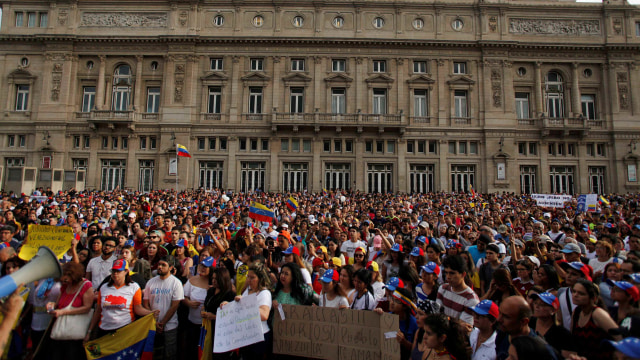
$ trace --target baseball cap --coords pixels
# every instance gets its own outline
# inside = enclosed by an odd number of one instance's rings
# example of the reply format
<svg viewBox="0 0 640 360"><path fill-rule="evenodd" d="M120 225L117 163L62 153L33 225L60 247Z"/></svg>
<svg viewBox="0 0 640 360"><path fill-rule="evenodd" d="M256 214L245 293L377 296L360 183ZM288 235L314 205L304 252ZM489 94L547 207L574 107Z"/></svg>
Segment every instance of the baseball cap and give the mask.
<svg viewBox="0 0 640 360"><path fill-rule="evenodd" d="M514 242L516 246L520 247L524 247L524 243L520 240L519 239L515 239Z"/></svg>
<svg viewBox="0 0 640 360"><path fill-rule="evenodd" d="M377 262L373 261L369 261L366 266L367 270L373 271L374 272L378 272L379 270L379 266Z"/></svg>
<svg viewBox="0 0 640 360"><path fill-rule="evenodd" d="M333 257L331 260L331 261L334 265L340 267L338 266L342 266L342 261L341 259L337 257Z"/></svg>
<svg viewBox="0 0 640 360"><path fill-rule="evenodd" d="M391 247L391 251L396 252L402 252L403 250L403 249L402 245L395 243L397 244L395 244Z"/></svg>
<svg viewBox="0 0 640 360"><path fill-rule="evenodd" d="M317 257L313 259L312 264L312 268L315 268L320 266L324 266L324 264L323 260Z"/></svg>
<svg viewBox="0 0 640 360"><path fill-rule="evenodd" d="M548 292L545 292L541 293L534 293L530 296L533 298L538 298L546 304L553 307L557 310L559 307L559 301L556 296Z"/></svg>
<svg viewBox="0 0 640 360"><path fill-rule="evenodd" d="M635 274L625 275L625 280L630 280L630 281L635 283L640 284L640 273L633 273Z"/></svg>
<svg viewBox="0 0 640 360"><path fill-rule="evenodd" d="M184 239L179 239L176 243L176 247L188 247L188 243L187 245Z"/></svg>
<svg viewBox="0 0 640 360"><path fill-rule="evenodd" d="M135 246L135 244L134 240L129 240L125 241L125 246L133 246L131 247Z"/></svg>
<svg viewBox="0 0 640 360"><path fill-rule="evenodd" d="M439 275L441 270L439 266L434 262L430 262L421 267L421 271L424 271L428 273L432 273L438 276Z"/></svg>
<svg viewBox="0 0 640 360"><path fill-rule="evenodd" d="M508 232L508 227L506 225L502 224L498 227L498 232L500 233L504 233Z"/></svg>
<svg viewBox="0 0 640 360"><path fill-rule="evenodd" d="M278 236L282 236L286 238L286 239L290 241L291 239L290 233L288 231L285 230L281 231L278 235Z"/></svg>
<svg viewBox="0 0 640 360"><path fill-rule="evenodd" d="M322 253L328 253L328 251L326 246L319 246L319 250L320 249Z"/></svg>
<svg viewBox="0 0 640 360"><path fill-rule="evenodd" d="M123 259L119 259L115 261L114 262L112 266L112 270L121 271L128 271L129 269L127 261Z"/></svg>
<svg viewBox="0 0 640 360"><path fill-rule="evenodd" d="M325 283L329 283L333 281L339 281L340 277L339 272L332 269L329 269L324 272L322 277L319 280Z"/></svg>
<svg viewBox="0 0 640 360"><path fill-rule="evenodd" d="M445 246L446 249L453 248L462 248L462 245L458 242L453 240L449 240Z"/></svg>
<svg viewBox="0 0 640 360"><path fill-rule="evenodd" d="M293 246L289 246L284 252L283 250L283 254L287 255L291 254L295 254L299 256L300 256L300 252L298 248Z"/></svg>
<svg viewBox="0 0 640 360"><path fill-rule="evenodd" d="M499 308L497 304L490 300L484 300L469 309L477 314L482 316L490 315L497 319L499 316Z"/></svg>
<svg viewBox="0 0 640 360"><path fill-rule="evenodd" d="M567 243L561 251L563 253L576 253L580 254L581 252L581 251L578 245L573 243Z"/></svg>
<svg viewBox="0 0 640 360"><path fill-rule="evenodd" d="M424 221L423 221L419 223L419 227L426 228L424 229L429 229L429 226L428 222Z"/></svg>
<svg viewBox="0 0 640 360"><path fill-rule="evenodd" d="M540 267L540 261L537 257L530 255L526 257L537 267Z"/></svg>
<svg viewBox="0 0 640 360"><path fill-rule="evenodd" d="M424 251L423 249L418 247L414 247L411 252L410 255L411 256L424 256Z"/></svg>
<svg viewBox="0 0 640 360"><path fill-rule="evenodd" d="M486 251L491 251L497 254L500 254L500 248L495 244L490 244L486 246Z"/></svg>
<svg viewBox="0 0 640 360"><path fill-rule="evenodd" d="M416 237L415 241L418 242L423 243L423 245L427 241L425 236L420 236Z"/></svg>
<svg viewBox="0 0 640 360"><path fill-rule="evenodd" d="M400 279L397 277L392 277L386 284L384 287L389 290L391 291L395 291L397 287L398 288L404 288L404 282Z"/></svg>
<svg viewBox="0 0 640 360"><path fill-rule="evenodd" d="M614 286L624 291L635 301L636 301L640 300L640 291L637 287L630 283L626 281L613 281L610 279L606 279L606 281L609 285L613 287Z"/></svg>
<svg viewBox="0 0 640 360"><path fill-rule="evenodd" d="M592 281L592 277L591 276L592 272L592 268L590 266L578 261L577 262L573 262L569 263L570 262L560 263L561 267L565 269L570 268L582 273L587 280Z"/></svg>
<svg viewBox="0 0 640 360"><path fill-rule="evenodd" d="M636 359L640 358L640 339L633 337L629 337L617 342L610 340L605 341L618 351L629 357Z"/></svg>
<svg viewBox="0 0 640 360"><path fill-rule="evenodd" d="M203 259L200 264L206 267L216 267L216 259L210 256Z"/></svg>

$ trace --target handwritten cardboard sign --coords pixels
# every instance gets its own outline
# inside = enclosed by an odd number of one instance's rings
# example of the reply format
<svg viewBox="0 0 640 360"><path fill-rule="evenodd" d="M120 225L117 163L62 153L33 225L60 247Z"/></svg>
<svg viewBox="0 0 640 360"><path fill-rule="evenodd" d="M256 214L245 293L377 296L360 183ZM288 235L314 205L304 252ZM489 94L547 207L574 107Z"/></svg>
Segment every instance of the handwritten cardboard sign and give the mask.
<svg viewBox="0 0 640 360"><path fill-rule="evenodd" d="M67 226L61 226L39 225L32 224L28 226L28 236L21 248L19 253L19 257L24 260L27 261L34 257L41 246L45 246L50 249L60 258L69 250L74 235L72 229Z"/></svg>
<svg viewBox="0 0 640 360"><path fill-rule="evenodd" d="M257 299L257 295L253 295L243 296L241 300L228 303L224 307L217 310L215 327L214 346L213 352L216 353L226 352L259 342L264 341L264 337Z"/></svg>
<svg viewBox="0 0 640 360"><path fill-rule="evenodd" d="M370 311L344 309L340 310L331 308L288 305L282 305L285 315L285 320L281 319L280 315L276 313L273 320L274 353L322 359L373 359L396 360L400 359L400 348L395 338L386 339L383 333L391 331L397 332L399 328L398 315L386 314L380 315Z"/></svg>
<svg viewBox="0 0 640 360"><path fill-rule="evenodd" d="M572 200L572 195L565 195L543 194L532 194L530 197L536 200L537 206L543 207L560 208L564 207L564 203Z"/></svg>

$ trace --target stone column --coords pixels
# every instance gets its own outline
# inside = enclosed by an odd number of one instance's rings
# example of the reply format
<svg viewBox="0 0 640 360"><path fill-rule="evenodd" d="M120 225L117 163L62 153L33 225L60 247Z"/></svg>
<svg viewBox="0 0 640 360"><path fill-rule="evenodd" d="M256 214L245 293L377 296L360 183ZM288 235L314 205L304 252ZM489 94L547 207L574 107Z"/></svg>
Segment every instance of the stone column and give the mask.
<svg viewBox="0 0 640 360"><path fill-rule="evenodd" d="M411 101L411 95L405 93L406 88L405 83L405 59L401 58L396 58L397 74L397 78L395 86L397 90L397 99L396 103L397 105L396 112L399 113L398 109L399 110L403 111L407 109L407 100ZM410 113L406 113L405 116L410 116Z"/></svg>
<svg viewBox="0 0 640 360"><path fill-rule="evenodd" d="M175 60L174 56L170 55L166 57L165 76L165 80L163 88L164 105L165 107L173 103L174 76L175 66Z"/></svg>
<svg viewBox="0 0 640 360"><path fill-rule="evenodd" d="M265 169L268 173L269 183L269 191L277 192L279 188L279 176L281 172L280 170L279 163L278 152L280 148L279 146L273 146L270 154L270 158L268 166L271 168ZM275 138L275 142L279 143L278 138Z"/></svg>
<svg viewBox="0 0 640 360"><path fill-rule="evenodd" d="M366 104L363 100L363 94L364 80L366 76L366 72L367 64L363 63L367 60L360 57L356 57L355 60L355 72L354 70L355 78L354 80L356 85L355 90L355 103L356 105L354 111L357 113L359 109L363 111L361 112L367 113Z"/></svg>
<svg viewBox="0 0 640 360"><path fill-rule="evenodd" d="M636 85L640 84L640 71L638 67L634 61L629 64L630 78L630 84L637 84L630 87L631 95L632 113L637 116L640 112L640 88Z"/></svg>
<svg viewBox="0 0 640 360"><path fill-rule="evenodd" d="M239 88L239 84L241 76L240 67L240 56L232 56L232 70L230 75L231 83L229 98L230 102L229 111L229 122L233 123L238 122L238 105L242 103L242 95Z"/></svg>
<svg viewBox="0 0 640 360"><path fill-rule="evenodd" d="M504 108L506 113L515 115L515 93L513 83L513 75L512 62L505 60L503 62L504 86L503 84L504 94Z"/></svg>
<svg viewBox="0 0 640 360"><path fill-rule="evenodd" d="M98 150L101 149L101 144L102 136L98 136L93 133L90 139L90 146L91 150L89 154L88 165L87 170L85 174L86 178L86 187L99 189L100 187L101 165L100 160L98 157Z"/></svg>
<svg viewBox="0 0 640 360"><path fill-rule="evenodd" d="M443 190L448 192L450 189L448 188L450 175L450 170L447 158L448 150L448 140L440 139L439 142L439 169L438 173L440 179L439 184L439 188L434 187L438 192Z"/></svg>
<svg viewBox="0 0 640 360"><path fill-rule="evenodd" d="M578 117L581 113L581 94L579 86L578 63L574 62L572 65L572 87L571 91L572 99L572 109L573 117Z"/></svg>
<svg viewBox="0 0 640 360"><path fill-rule="evenodd" d="M236 159L237 146L237 142L238 138L235 136L229 136L227 140L228 157L227 166L227 188L232 191L239 191L239 188L237 188L237 181L240 177L240 172L237 170L238 166Z"/></svg>
<svg viewBox="0 0 640 360"><path fill-rule="evenodd" d="M549 174L550 168L549 170L548 159L549 155L548 150L548 143L541 141L538 146L539 147L540 161L540 168L537 174L539 177L539 185L536 190L540 193L550 193L551 189Z"/></svg>
<svg viewBox="0 0 640 360"><path fill-rule="evenodd" d="M543 101L542 83L541 66L541 62L536 62L535 65L535 90L534 88L535 94L535 106L533 114L532 114L534 118L539 118L540 114L544 112Z"/></svg>
<svg viewBox="0 0 640 360"><path fill-rule="evenodd" d="M608 90L609 101L611 105L611 110L612 114L619 112L619 105L618 92L617 79L616 72L617 64L609 62L608 67L608 72L609 92Z"/></svg>
<svg viewBox="0 0 640 360"><path fill-rule="evenodd" d="M106 61L106 55L99 55L100 60L99 73L98 80L96 88L96 100L95 105L97 110L102 110L104 106L105 100L105 89L106 85L105 81Z"/></svg>
<svg viewBox="0 0 640 360"><path fill-rule="evenodd" d="M324 98L321 86L322 84L321 77L322 79L322 72L324 60L323 57L317 56L313 57L314 63L313 74L313 78L312 82L313 86L312 101L312 108L305 111L306 113L315 112L317 108L321 112L331 112L327 111L325 103L322 98ZM305 104L307 101L305 98Z"/></svg>
<svg viewBox="0 0 640 360"><path fill-rule="evenodd" d="M579 179L578 181L574 181L578 186L575 190L575 194L587 193L591 192L589 188L588 167L586 153L586 144L584 141L580 141L576 144L577 146L577 152L578 164L577 175Z"/></svg>
<svg viewBox="0 0 640 360"><path fill-rule="evenodd" d="M143 80L142 82L143 59L143 55L137 55L136 58L137 62L136 67L136 72L134 96L133 107L136 112L141 113L145 112L145 109L142 108L144 103L141 98L142 94Z"/></svg>
<svg viewBox="0 0 640 360"><path fill-rule="evenodd" d="M447 105L449 102L446 97L449 96L449 92L446 88L446 74L447 68L445 65L446 63L444 59L438 59L434 60L434 64L437 70L437 75L436 86L437 92L436 92L438 111L437 115L438 119L438 126L445 126L448 124L447 117Z"/></svg>
<svg viewBox="0 0 640 360"><path fill-rule="evenodd" d="M401 138L396 141L397 151L397 185L394 191L404 192L408 192L407 181L407 174L406 151L407 143L406 139Z"/></svg>
<svg viewBox="0 0 640 360"><path fill-rule="evenodd" d="M352 178L356 182L354 190L366 191L366 178L365 174L366 166L366 161L354 161L354 167L352 171ZM365 144L362 138L359 137L355 139L355 159L363 159L364 152L364 148Z"/></svg>
<svg viewBox="0 0 640 360"><path fill-rule="evenodd" d="M272 73L273 75L272 84L273 88L272 95L272 107L277 109L278 112L288 112L289 109L285 109L282 105L282 102L285 98L284 94L287 90L282 88L281 69L281 57L277 56L273 56L272 59L273 65L273 69ZM263 113L271 113L274 109L263 109Z"/></svg>
<svg viewBox="0 0 640 360"><path fill-rule="evenodd" d="M311 169L311 178L312 180L310 192L321 192L323 188L327 188L327 185L323 183L324 179L323 169L321 155L323 153L322 149L323 145L322 139L318 136L314 136L312 140L313 159Z"/></svg>
<svg viewBox="0 0 640 360"><path fill-rule="evenodd" d="M139 163L137 160L136 152L139 147L139 139L137 135L131 134L128 138L127 163L127 169L125 182L125 186L129 188L137 189L138 181L139 167Z"/></svg>

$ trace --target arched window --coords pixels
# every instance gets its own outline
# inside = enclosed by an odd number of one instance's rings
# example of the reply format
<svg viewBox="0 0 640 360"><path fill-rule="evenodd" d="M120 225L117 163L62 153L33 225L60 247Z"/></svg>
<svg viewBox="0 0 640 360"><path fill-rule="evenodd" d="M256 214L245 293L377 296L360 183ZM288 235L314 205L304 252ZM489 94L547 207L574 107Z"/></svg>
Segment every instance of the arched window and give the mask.
<svg viewBox="0 0 640 360"><path fill-rule="evenodd" d="M131 70L129 65L119 65L115 70L113 78L112 108L115 111L128 111L131 95L131 85L132 81L131 76Z"/></svg>
<svg viewBox="0 0 640 360"><path fill-rule="evenodd" d="M545 93L547 108L547 113L549 118L564 118L564 95L563 78L558 72L552 71L547 74L545 84Z"/></svg>

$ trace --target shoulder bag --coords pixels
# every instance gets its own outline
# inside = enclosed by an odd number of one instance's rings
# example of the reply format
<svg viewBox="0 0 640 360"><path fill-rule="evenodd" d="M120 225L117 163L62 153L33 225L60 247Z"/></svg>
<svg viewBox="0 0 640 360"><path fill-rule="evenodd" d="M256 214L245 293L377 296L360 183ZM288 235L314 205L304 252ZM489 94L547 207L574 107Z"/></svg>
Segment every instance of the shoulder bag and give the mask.
<svg viewBox="0 0 640 360"><path fill-rule="evenodd" d="M57 340L81 340L85 337L95 310L91 309L87 313L83 314L65 315L58 317L51 331L50 339ZM70 303L63 309L70 309L85 284L84 282L74 296Z"/></svg>

